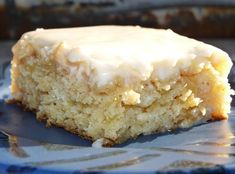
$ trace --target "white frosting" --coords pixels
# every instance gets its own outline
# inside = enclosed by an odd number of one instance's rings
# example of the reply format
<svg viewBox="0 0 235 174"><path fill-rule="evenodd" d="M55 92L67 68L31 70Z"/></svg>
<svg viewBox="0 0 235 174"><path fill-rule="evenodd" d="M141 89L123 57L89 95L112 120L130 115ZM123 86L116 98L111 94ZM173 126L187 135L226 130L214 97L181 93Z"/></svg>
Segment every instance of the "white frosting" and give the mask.
<svg viewBox="0 0 235 174"><path fill-rule="evenodd" d="M200 59L199 63L206 61L210 61L215 64L219 62L225 62L226 68L218 70L223 76L227 75L231 67L231 61L226 53L219 49L209 45L177 34L170 30L154 29L143 28L136 26L98 26L94 27L90 27L42 30L42 29L27 33L22 36L21 41L29 44L39 53L45 57L54 56L55 61L69 69L71 73L75 73L79 79L85 74L89 79L91 84L96 84L100 86L112 83L116 77L123 78L126 84L154 78L161 80L171 78L183 70L189 68L192 59Z"/></svg>

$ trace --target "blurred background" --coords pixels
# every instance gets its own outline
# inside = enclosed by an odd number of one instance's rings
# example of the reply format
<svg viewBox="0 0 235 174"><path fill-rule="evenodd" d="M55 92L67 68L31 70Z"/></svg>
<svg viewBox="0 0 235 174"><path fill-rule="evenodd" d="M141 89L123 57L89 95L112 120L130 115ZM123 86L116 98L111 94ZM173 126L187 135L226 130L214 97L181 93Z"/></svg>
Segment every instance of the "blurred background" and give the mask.
<svg viewBox="0 0 235 174"><path fill-rule="evenodd" d="M3 74L5 67L8 65L11 58L11 47L23 33L38 28L50 28L75 27L97 25L138 25L146 27L159 28L169 28L180 34L195 38L216 46L228 52L233 61L235 60L235 0L0 0L0 75ZM235 67L229 77L232 87L235 87Z"/></svg>
<svg viewBox="0 0 235 174"><path fill-rule="evenodd" d="M217 38L228 38L235 37L235 0L0 0L0 14L1 18L0 23L0 40L18 39L24 32L38 28L50 28L71 27L97 25L106 25L110 24L125 25L137 25L156 28L170 28L176 32L190 37Z"/></svg>

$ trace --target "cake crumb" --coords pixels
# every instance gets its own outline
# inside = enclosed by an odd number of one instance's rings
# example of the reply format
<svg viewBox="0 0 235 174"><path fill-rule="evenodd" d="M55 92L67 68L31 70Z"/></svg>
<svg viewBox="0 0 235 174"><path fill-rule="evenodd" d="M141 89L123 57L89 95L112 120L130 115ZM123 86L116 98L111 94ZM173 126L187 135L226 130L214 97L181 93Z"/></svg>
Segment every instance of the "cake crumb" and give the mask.
<svg viewBox="0 0 235 174"><path fill-rule="evenodd" d="M140 94L132 90L131 90L124 92L124 94L122 96L122 100L124 104L128 105L132 105L139 104L140 102Z"/></svg>
<svg viewBox="0 0 235 174"><path fill-rule="evenodd" d="M101 138L99 139L98 139L92 143L92 147L97 148L102 148L103 146L104 140L105 139Z"/></svg>

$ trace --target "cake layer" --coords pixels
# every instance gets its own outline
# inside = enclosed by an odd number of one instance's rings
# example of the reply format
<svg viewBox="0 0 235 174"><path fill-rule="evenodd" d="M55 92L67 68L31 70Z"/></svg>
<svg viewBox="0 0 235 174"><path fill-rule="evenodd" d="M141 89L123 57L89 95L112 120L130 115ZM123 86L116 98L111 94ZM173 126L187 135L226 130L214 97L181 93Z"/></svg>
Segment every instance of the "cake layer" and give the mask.
<svg viewBox="0 0 235 174"><path fill-rule="evenodd" d="M232 65L231 61L227 54L219 49L201 42L181 36L169 30L159 30L136 27L106 26L90 27L65 29L39 30L24 34L13 48L12 75L11 91L14 100L21 102L24 106L36 112L38 119L46 121L48 125L56 125L94 141L102 139L104 145L111 145L122 142L130 138L134 138L141 134L148 134L156 132L163 132L180 128L187 128L198 123L213 119L222 119L227 118L230 108L232 90L228 82L227 76Z"/></svg>

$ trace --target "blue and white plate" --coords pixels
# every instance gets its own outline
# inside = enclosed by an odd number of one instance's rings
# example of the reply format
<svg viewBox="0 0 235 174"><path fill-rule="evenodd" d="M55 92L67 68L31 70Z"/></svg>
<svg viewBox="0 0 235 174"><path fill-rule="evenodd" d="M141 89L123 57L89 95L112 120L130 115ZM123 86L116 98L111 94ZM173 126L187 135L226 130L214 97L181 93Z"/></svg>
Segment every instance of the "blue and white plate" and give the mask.
<svg viewBox="0 0 235 174"><path fill-rule="evenodd" d="M84 173L198 173L202 172L207 173L235 173L235 109L230 115L230 119L226 120L199 125L187 130L180 130L170 133L145 136L141 136L135 140L130 140L124 144L119 145L111 148L97 148L91 147L91 142L80 138L80 137L67 132L60 128L53 127L47 129L44 124L36 121L34 114L23 110L17 106L7 104L3 101L9 97L9 90L10 78L9 73L10 65L1 66L0 97L0 173Z"/></svg>

